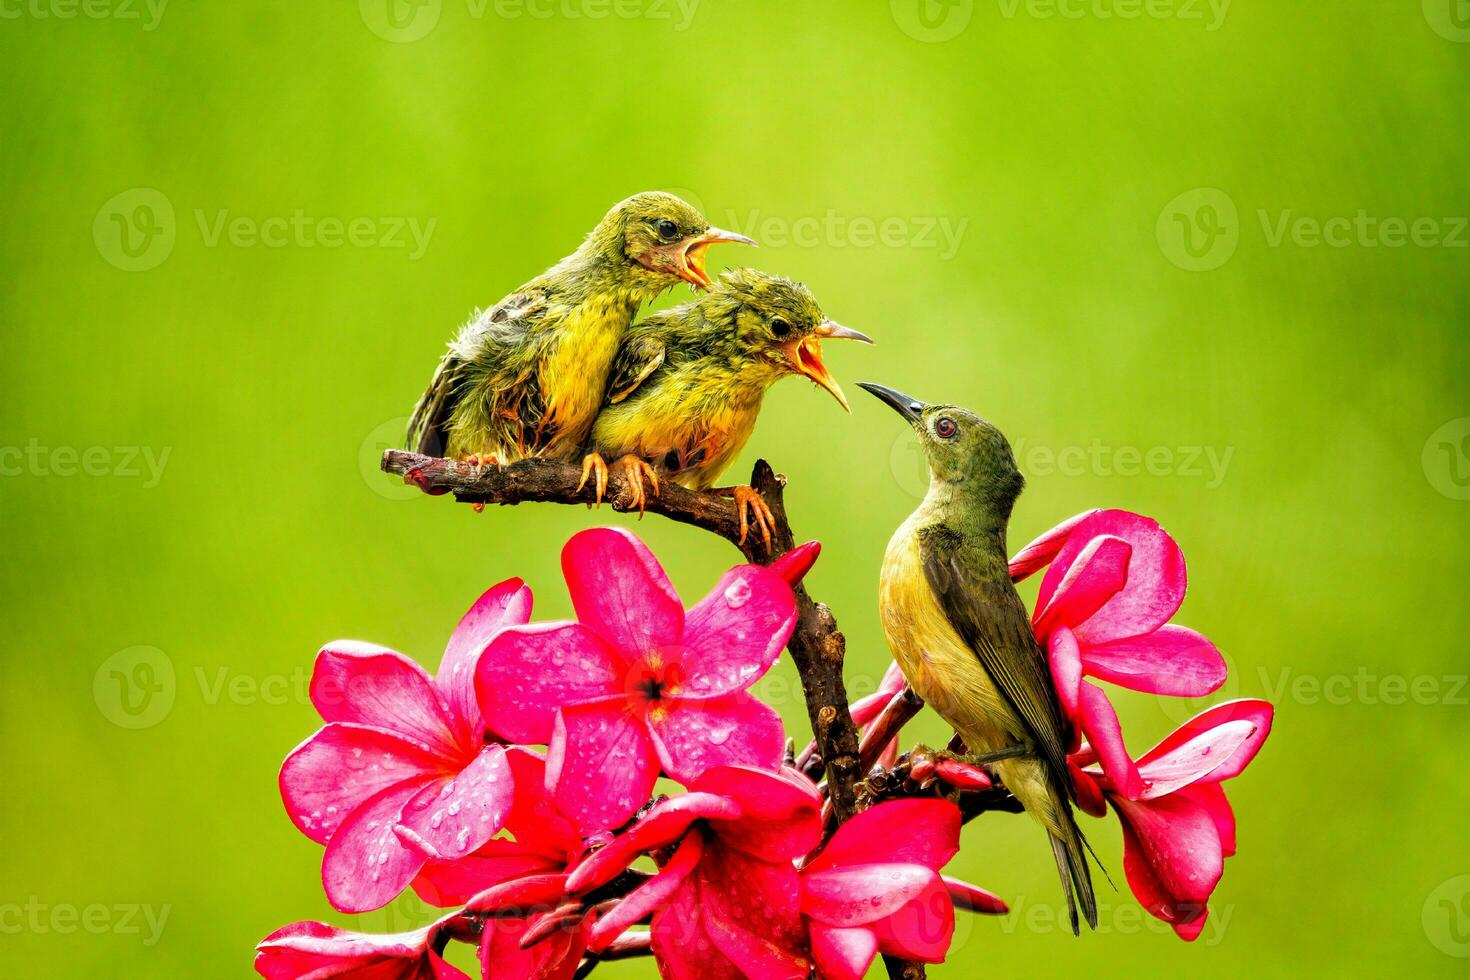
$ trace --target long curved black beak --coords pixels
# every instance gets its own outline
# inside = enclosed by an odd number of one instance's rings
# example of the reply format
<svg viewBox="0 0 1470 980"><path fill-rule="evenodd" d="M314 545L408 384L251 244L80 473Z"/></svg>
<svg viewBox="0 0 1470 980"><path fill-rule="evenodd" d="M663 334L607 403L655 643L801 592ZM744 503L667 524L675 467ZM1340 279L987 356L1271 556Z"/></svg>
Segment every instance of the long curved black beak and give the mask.
<svg viewBox="0 0 1470 980"><path fill-rule="evenodd" d="M923 410L928 406L917 399L891 388L875 383L859 382L858 386L872 394L893 409L911 424L919 423Z"/></svg>

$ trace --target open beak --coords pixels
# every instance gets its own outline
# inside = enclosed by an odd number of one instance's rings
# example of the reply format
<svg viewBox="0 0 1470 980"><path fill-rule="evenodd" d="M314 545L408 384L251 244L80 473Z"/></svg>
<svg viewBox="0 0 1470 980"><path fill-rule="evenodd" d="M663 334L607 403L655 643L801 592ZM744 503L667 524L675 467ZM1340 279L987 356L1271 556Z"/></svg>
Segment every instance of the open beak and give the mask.
<svg viewBox="0 0 1470 980"><path fill-rule="evenodd" d="M921 419L921 414L927 405L917 399L891 388L876 383L860 382L858 386L869 392L892 408L912 425L917 425Z"/></svg>
<svg viewBox="0 0 1470 980"><path fill-rule="evenodd" d="M807 377L826 390L841 404L844 409L850 412L849 404L840 386L827 370L823 362L821 352L821 340L828 337L857 340L872 345L872 340L862 333L826 320L808 336L791 342L782 348L796 372Z"/></svg>
<svg viewBox="0 0 1470 980"><path fill-rule="evenodd" d="M673 271L696 288L706 288L712 283L705 269L706 253L710 245L721 242L738 243L759 247L757 242L746 236L733 232L711 227L701 234L689 237L668 247L676 252Z"/></svg>

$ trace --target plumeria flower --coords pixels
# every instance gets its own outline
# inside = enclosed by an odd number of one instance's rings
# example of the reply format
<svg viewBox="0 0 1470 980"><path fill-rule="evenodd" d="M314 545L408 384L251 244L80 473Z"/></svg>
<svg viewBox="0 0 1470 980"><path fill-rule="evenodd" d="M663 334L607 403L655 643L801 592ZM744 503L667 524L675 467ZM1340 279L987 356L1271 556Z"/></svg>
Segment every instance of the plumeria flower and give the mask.
<svg viewBox="0 0 1470 980"><path fill-rule="evenodd" d="M821 853L801 871L801 907L808 924L812 954L824 980L860 980L879 952L923 963L943 962L954 932L954 903L950 884L938 872L958 852L961 815L957 806L943 799L894 800L867 809L842 825ZM953 890L967 909L1005 911L1004 903L975 887L953 882Z"/></svg>
<svg viewBox="0 0 1470 980"><path fill-rule="evenodd" d="M1123 829L1125 875L1135 896L1152 915L1172 925L1178 935L1190 941L1198 937L1206 919L1208 901L1222 875L1224 858L1235 854L1235 820L1221 783L1240 774L1254 757L1271 731L1274 709L1266 700L1243 699L1216 705L1196 716L1138 759L1136 766L1142 789L1132 797L1119 792L1109 773L1089 764L1094 756L1086 745L1072 760L1079 805L1098 816L1110 805L1118 815Z"/></svg>
<svg viewBox="0 0 1470 980"><path fill-rule="evenodd" d="M579 621L519 626L496 635L479 664L476 687L489 725L515 742L548 744L548 782L556 786L558 806L586 831L618 827L647 801L660 771L687 785L713 766L744 765L773 770L780 765L785 734L778 714L746 691L774 664L795 626L797 611L791 587L781 573L753 565L736 566L724 575L708 596L687 611L654 556L635 535L618 528L600 528L577 533L562 551L563 571Z"/></svg>
<svg viewBox="0 0 1470 980"><path fill-rule="evenodd" d="M327 980L332 977L347 980L469 980L466 974L446 962L439 954L445 940L440 937L441 923L411 932L392 935L366 935L343 930L315 921L292 923L273 933L258 945L254 968L265 980Z"/></svg>
<svg viewBox="0 0 1470 980"><path fill-rule="evenodd" d="M474 664L493 636L505 627L529 621L532 592L514 578L489 590L469 609L451 636L436 676L432 677L413 660L386 648L350 641L329 644L318 653L310 688L311 699L326 724L287 757L280 772L280 791L291 820L311 839L326 846L321 873L327 898L338 911L361 912L381 907L400 893L430 858L451 862L476 852L499 831L515 795L505 750L487 726L474 695Z"/></svg>
<svg viewBox="0 0 1470 980"><path fill-rule="evenodd" d="M792 861L810 851L821 840L821 798L814 783L790 767L774 773L741 766L710 769L694 781L689 792L655 805L627 831L588 858L568 879L568 892L585 894L612 880L642 853L671 851L658 874L626 897L592 927L590 949L605 949L628 928L652 914L652 947L664 978L805 980L811 968L804 951L798 876Z"/></svg>
<svg viewBox="0 0 1470 980"><path fill-rule="evenodd" d="M1198 632L1168 623L1181 604L1187 587L1184 557L1174 540L1151 519L1121 510L1092 511L1066 522L1027 547L1011 561L1012 577L1018 580L1047 565L1033 615L1033 629L1048 656L1058 700L1093 748L1120 795L1134 799L1142 790L1140 779L1124 743L1116 711L1102 689L1084 679L1090 677L1137 691L1185 697L1203 696L1216 690L1226 679L1226 664L1215 646Z"/></svg>

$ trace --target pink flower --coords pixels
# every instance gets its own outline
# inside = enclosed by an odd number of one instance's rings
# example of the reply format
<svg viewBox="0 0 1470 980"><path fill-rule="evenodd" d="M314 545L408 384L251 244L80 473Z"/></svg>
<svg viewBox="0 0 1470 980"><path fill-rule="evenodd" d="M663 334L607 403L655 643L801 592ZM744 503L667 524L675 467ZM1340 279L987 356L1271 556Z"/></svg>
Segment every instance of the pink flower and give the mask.
<svg viewBox="0 0 1470 980"><path fill-rule="evenodd" d="M1103 800L1115 809L1123 828L1125 875L1135 896L1152 915L1172 924L1177 934L1190 942L1199 935L1207 915L1207 903L1223 872L1223 859L1235 853L1235 820L1221 783L1240 774L1257 753L1271 730L1274 710L1267 701L1244 699L1216 705L1196 716L1138 759L1136 768L1142 788L1133 798L1120 793L1109 775L1096 768L1072 770L1079 790L1079 804L1100 816ZM1086 746L1072 761L1079 766L1089 764L1092 754Z"/></svg>
<svg viewBox="0 0 1470 980"><path fill-rule="evenodd" d="M1125 797L1134 799L1141 790L1139 776L1126 749L1116 713L1103 690L1083 679L1092 677L1134 690L1187 697L1201 696L1216 690L1227 677L1223 658L1207 638L1187 628L1168 624L1184 598L1187 582L1183 555L1171 537L1152 520L1121 510L1094 511L1070 520L1023 549L1011 562L1013 578L1020 579L1048 564L1032 618L1038 640L1047 651L1054 683L1063 710L1079 725L1117 789Z"/></svg>
<svg viewBox="0 0 1470 980"><path fill-rule="evenodd" d="M491 638L504 627L528 622L532 600L531 591L514 578L489 590L467 611L448 642L437 676L431 678L417 663L390 649L349 641L328 644L318 655L309 691L326 725L286 757L280 773L280 790L290 818L312 840L326 845L322 869L325 892L335 909L357 913L381 907L401 892L428 859L455 860L477 851L499 830L511 805L513 788L504 748L494 741L474 697L474 664Z"/></svg>
<svg viewBox="0 0 1470 980"><path fill-rule="evenodd" d="M652 947L664 978L759 978L803 980L809 972L800 913L799 880L792 861L810 851L821 839L821 796L810 780L790 768L777 773L740 767L711 768L693 782L688 793L656 805L606 847L592 854L568 879L568 892L584 895L611 880L641 854L677 846L658 874L614 906L591 930L590 949L605 949L626 929L652 913Z"/></svg>
<svg viewBox="0 0 1470 980"><path fill-rule="evenodd" d="M325 980L336 977L358 980L469 980L466 974L447 963L439 954L443 942L438 938L441 923L414 932L392 935L366 935L343 930L314 921L292 923L274 932L258 945L254 968L265 980Z"/></svg>
<svg viewBox="0 0 1470 980"><path fill-rule="evenodd" d="M919 962L942 963L954 932L954 912L950 889L938 871L959 851L960 810L947 800L931 799L899 799L872 807L843 824L821 853L801 871L801 910L808 921L812 953L821 975L828 980L859 980L880 952ZM969 907L982 907L979 890L955 883L972 895Z"/></svg>
<svg viewBox="0 0 1470 980"><path fill-rule="evenodd" d="M516 742L549 744L548 781L556 786L559 808L587 831L617 827L647 801L660 770L686 785L712 766L745 765L774 770L780 763L785 734L778 713L745 691L773 665L794 629L797 611L791 588L782 574L750 564L731 569L704 600L686 611L656 559L636 536L622 529L602 528L577 533L563 550L563 570L579 621L516 627L496 636L478 665L477 688L489 726Z"/></svg>

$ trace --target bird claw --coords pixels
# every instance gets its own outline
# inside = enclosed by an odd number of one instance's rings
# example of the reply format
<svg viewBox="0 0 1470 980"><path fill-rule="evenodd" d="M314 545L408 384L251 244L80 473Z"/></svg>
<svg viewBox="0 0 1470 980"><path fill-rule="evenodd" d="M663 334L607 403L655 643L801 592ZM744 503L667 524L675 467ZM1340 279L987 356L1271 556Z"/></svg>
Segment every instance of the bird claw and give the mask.
<svg viewBox="0 0 1470 980"><path fill-rule="evenodd" d="M495 453L483 457L476 454L471 454L461 457L460 461L472 467L474 478L479 479L483 474L487 465L493 465L502 471L505 465Z"/></svg>
<svg viewBox="0 0 1470 980"><path fill-rule="evenodd" d="M658 475L651 465L635 455L629 454L621 458L617 464L622 467L631 497L631 506L637 506L641 520L645 510L647 499L645 480L651 485L653 496L658 497L661 490Z"/></svg>
<svg viewBox="0 0 1470 980"><path fill-rule="evenodd" d="M771 535L776 523L774 515L759 492L746 484L713 491L733 498L740 523L740 535L739 542L742 546L747 538L752 514L768 553L772 550L772 540Z"/></svg>
<svg viewBox="0 0 1470 980"><path fill-rule="evenodd" d="M606 463L599 453L589 453L583 460L581 479L576 490L580 493L595 473L595 501L593 506L600 506L606 491L609 471Z"/></svg>

